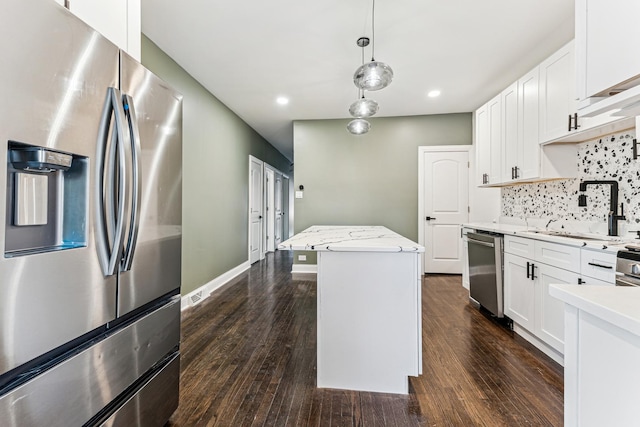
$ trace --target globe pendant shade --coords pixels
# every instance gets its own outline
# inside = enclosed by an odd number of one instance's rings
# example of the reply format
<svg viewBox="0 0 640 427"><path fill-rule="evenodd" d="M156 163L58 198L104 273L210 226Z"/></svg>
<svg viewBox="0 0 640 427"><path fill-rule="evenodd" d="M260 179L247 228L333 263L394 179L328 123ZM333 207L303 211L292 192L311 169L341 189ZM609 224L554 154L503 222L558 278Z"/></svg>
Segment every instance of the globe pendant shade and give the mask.
<svg viewBox="0 0 640 427"><path fill-rule="evenodd" d="M354 84L360 89L368 91L376 91L387 87L391 82L393 78L393 71L388 65L382 62L372 61L359 67L354 74Z"/></svg>
<svg viewBox="0 0 640 427"><path fill-rule="evenodd" d="M359 135L367 133L370 129L370 123L363 119L355 119L348 123L347 130L351 133L355 135Z"/></svg>
<svg viewBox="0 0 640 427"><path fill-rule="evenodd" d="M351 104L349 111L352 116L358 118L365 118L370 117L374 115L378 112L379 108L378 103L374 100L365 98L361 98Z"/></svg>

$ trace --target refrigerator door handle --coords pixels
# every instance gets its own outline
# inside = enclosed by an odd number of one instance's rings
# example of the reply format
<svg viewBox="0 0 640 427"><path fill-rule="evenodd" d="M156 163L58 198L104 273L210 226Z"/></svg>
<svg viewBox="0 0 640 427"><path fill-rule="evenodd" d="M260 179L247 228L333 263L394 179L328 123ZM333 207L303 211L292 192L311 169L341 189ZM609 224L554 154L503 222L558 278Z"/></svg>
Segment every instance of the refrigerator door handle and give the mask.
<svg viewBox="0 0 640 427"><path fill-rule="evenodd" d="M107 93L100 123L96 159L95 201L96 221L96 244L100 263L105 276L115 275L124 241L125 213L127 201L125 147L129 135L124 132L125 117L121 101L122 97L118 89L111 87L107 89ZM115 120L108 157L109 161L106 165L107 148L112 115ZM116 179L118 183L117 205L115 201L116 193L114 187ZM116 162L118 170L118 176L116 177Z"/></svg>
<svg viewBox="0 0 640 427"><path fill-rule="evenodd" d="M141 189L142 185L141 178L141 154L140 141L137 118L132 97L125 94L123 97L123 102L126 118L127 116L130 135L132 162L132 203L130 213L130 220L128 238L126 243L122 271L130 271L137 242L140 218L141 198Z"/></svg>

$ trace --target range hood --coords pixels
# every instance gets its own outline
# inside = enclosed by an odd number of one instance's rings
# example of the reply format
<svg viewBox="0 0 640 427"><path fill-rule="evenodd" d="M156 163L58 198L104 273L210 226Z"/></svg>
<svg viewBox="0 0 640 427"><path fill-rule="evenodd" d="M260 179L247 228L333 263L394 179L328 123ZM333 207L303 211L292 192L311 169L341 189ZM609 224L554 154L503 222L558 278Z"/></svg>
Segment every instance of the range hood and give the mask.
<svg viewBox="0 0 640 427"><path fill-rule="evenodd" d="M640 116L640 85L622 91L609 97L599 98L593 103L594 99L586 100L581 104L578 110L579 117L593 117L605 113L610 112L612 116L629 117L633 117Z"/></svg>

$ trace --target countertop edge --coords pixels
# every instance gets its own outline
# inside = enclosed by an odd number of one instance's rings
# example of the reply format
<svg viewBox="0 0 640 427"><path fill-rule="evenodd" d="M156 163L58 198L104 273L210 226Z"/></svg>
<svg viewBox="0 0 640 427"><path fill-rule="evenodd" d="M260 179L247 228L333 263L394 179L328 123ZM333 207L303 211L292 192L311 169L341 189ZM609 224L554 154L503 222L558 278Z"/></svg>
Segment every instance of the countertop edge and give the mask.
<svg viewBox="0 0 640 427"><path fill-rule="evenodd" d="M393 253L425 253L425 247L383 226L311 226L276 246L280 250L308 251L321 252L370 252Z"/></svg>
<svg viewBox="0 0 640 427"><path fill-rule="evenodd" d="M569 246L614 253L623 248L625 244L628 244L631 239L610 242L597 240L569 238L561 236L556 236L540 234L536 234L535 230L522 225L485 223L467 223L462 225L463 228L467 228L491 232L542 241L561 244Z"/></svg>
<svg viewBox="0 0 640 427"><path fill-rule="evenodd" d="M549 290L550 295L564 302L618 327L640 337L640 288L632 287L611 287L565 284L551 284Z"/></svg>

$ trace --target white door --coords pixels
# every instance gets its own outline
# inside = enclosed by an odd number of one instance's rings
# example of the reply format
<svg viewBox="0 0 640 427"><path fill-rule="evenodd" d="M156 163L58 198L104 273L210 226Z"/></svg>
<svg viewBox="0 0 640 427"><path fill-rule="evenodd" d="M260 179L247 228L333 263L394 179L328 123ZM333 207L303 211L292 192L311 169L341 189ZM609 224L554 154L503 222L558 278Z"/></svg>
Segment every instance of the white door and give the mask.
<svg viewBox="0 0 640 427"><path fill-rule="evenodd" d="M250 182L249 195L249 256L250 264L259 261L264 255L262 248L262 238L263 232L262 228L263 220L263 162L250 156L250 171L249 184Z"/></svg>
<svg viewBox="0 0 640 427"><path fill-rule="evenodd" d="M266 221L264 245L265 252L272 252L275 250L274 237L275 220L274 215L274 191L275 171L267 165L265 165L265 176L264 199L265 203L264 214Z"/></svg>
<svg viewBox="0 0 640 427"><path fill-rule="evenodd" d="M422 199L424 204L423 211L424 234L423 243L426 249L424 266L427 273L445 273L462 274L463 264L461 230L461 224L468 222L468 203L469 155L467 146L461 149L450 148L451 151L431 151L426 147L422 155L423 180L422 187L424 194Z"/></svg>
<svg viewBox="0 0 640 427"><path fill-rule="evenodd" d="M283 232L282 239L285 240L291 238L290 229L290 212L291 207L290 198L290 181L287 176L283 175L282 184L282 198L283 202L282 211L282 222Z"/></svg>
<svg viewBox="0 0 640 427"><path fill-rule="evenodd" d="M283 217L282 219L283 211L283 193L282 189L283 183L282 174L276 173L275 179L274 192L274 244L276 248L282 242L283 228Z"/></svg>

